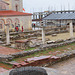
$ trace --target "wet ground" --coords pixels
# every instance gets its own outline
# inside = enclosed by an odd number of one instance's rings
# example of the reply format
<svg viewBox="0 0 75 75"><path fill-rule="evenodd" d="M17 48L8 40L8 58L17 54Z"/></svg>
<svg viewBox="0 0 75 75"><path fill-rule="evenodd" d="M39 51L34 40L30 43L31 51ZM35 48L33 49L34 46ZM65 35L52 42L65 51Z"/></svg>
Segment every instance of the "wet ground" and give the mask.
<svg viewBox="0 0 75 75"><path fill-rule="evenodd" d="M50 68L56 69L57 70L63 74L64 75L75 75L75 57L70 59L69 59L65 61L61 62L49 67Z"/></svg>

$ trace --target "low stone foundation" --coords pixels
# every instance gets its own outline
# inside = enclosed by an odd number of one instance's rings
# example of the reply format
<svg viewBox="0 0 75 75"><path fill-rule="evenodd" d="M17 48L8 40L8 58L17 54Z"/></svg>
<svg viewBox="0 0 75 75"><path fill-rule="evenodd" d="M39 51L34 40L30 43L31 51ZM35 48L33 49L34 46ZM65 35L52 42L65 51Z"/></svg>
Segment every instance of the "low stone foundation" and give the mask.
<svg viewBox="0 0 75 75"><path fill-rule="evenodd" d="M16 53L9 55L0 55L0 62L5 62L10 61L15 58L22 57L33 54L36 52L48 50L49 49L58 47L66 45L73 43L75 43L75 39L70 40L71 39L66 40L65 42L53 44L48 44L42 45L37 49L29 51L24 51Z"/></svg>
<svg viewBox="0 0 75 75"><path fill-rule="evenodd" d="M52 61L47 63L41 66L49 67L49 66L59 62L61 62L71 58L75 57L75 50L71 50L73 51L68 51L68 52L57 55L55 56L59 58L58 60Z"/></svg>
<svg viewBox="0 0 75 75"><path fill-rule="evenodd" d="M31 58L31 60L30 60L29 61L27 60L27 62L19 63L18 64L13 64L13 68L16 68L16 67L19 68L19 67L26 67L26 66L42 66L42 67L47 67L56 63L59 62L69 59L69 58L75 57L75 50L72 51L69 51L65 53L55 56L50 57L50 56L43 56L43 59L41 55L40 57L35 57L36 58L36 60L34 58ZM41 58L40 60L39 58ZM33 61L32 60L33 60ZM31 62L32 61L32 62Z"/></svg>

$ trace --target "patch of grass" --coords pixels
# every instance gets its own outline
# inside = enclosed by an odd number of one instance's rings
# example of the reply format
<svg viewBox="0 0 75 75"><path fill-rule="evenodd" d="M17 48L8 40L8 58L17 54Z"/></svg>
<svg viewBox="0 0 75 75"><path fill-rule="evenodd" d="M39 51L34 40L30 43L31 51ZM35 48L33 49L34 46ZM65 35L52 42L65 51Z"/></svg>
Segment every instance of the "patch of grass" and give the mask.
<svg viewBox="0 0 75 75"><path fill-rule="evenodd" d="M8 70L12 68L12 65L1 62L0 63L0 67L1 67Z"/></svg>
<svg viewBox="0 0 75 75"><path fill-rule="evenodd" d="M37 48L28 48L30 49L25 49L25 51L30 51L35 49Z"/></svg>
<svg viewBox="0 0 75 75"><path fill-rule="evenodd" d="M37 48L31 48L23 50L25 49L23 49L13 48L16 49L26 51L30 51L35 49Z"/></svg>

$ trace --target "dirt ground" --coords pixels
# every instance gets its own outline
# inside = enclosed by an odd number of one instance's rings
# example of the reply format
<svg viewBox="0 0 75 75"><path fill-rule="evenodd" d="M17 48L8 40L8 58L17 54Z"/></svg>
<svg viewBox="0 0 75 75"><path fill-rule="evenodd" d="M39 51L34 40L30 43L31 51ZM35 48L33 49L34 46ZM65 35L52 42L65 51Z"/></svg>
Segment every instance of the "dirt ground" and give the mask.
<svg viewBox="0 0 75 75"><path fill-rule="evenodd" d="M70 38L70 33L60 33L62 34L57 34L57 36L53 36L51 35L45 37L51 39L49 40L54 40L55 41L59 39L61 39L65 40L69 38ZM75 36L75 31L74 33L74 38ZM37 37L40 38L42 37Z"/></svg>
<svg viewBox="0 0 75 75"><path fill-rule="evenodd" d="M15 49L6 47L0 46L0 55L7 55L12 54L23 51L21 50Z"/></svg>
<svg viewBox="0 0 75 75"><path fill-rule="evenodd" d="M71 58L65 61L60 62L54 65L49 67L50 68L51 68L55 69L59 71L64 75L75 75L75 57L73 58Z"/></svg>

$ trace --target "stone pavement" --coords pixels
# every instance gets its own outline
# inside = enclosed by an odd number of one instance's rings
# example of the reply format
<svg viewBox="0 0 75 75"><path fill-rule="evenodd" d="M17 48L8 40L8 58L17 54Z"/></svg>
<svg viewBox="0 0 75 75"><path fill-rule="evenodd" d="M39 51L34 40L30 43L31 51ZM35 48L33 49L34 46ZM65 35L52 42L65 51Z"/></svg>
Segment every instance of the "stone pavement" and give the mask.
<svg viewBox="0 0 75 75"><path fill-rule="evenodd" d="M12 54L23 51L21 50L19 50L11 48L0 46L0 55L7 55Z"/></svg>
<svg viewBox="0 0 75 75"><path fill-rule="evenodd" d="M50 68L44 68L46 71L48 75L64 75L58 71L58 70Z"/></svg>
<svg viewBox="0 0 75 75"><path fill-rule="evenodd" d="M52 68L58 70L64 75L75 75L75 57L73 58L71 58L65 61L60 62L54 65L49 67L50 68Z"/></svg>

